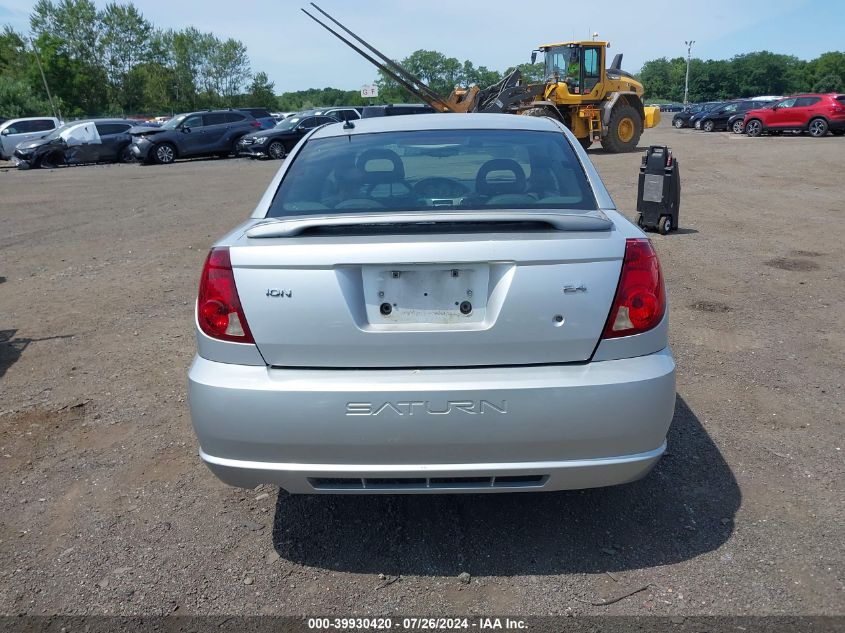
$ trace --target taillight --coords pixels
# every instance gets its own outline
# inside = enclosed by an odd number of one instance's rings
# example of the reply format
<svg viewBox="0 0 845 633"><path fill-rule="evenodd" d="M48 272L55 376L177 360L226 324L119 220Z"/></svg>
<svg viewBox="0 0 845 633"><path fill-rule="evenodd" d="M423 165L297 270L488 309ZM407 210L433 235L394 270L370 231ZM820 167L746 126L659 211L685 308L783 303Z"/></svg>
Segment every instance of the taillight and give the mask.
<svg viewBox="0 0 845 633"><path fill-rule="evenodd" d="M232 269L228 247L212 248L207 258L203 270L200 284L197 307L197 318L201 330L210 337L221 340L245 343L255 343L250 331L239 300Z"/></svg>
<svg viewBox="0 0 845 633"><path fill-rule="evenodd" d="M661 321L665 312L666 304L664 284L658 259L649 240L645 238L628 238L626 242L626 247L619 284L602 338L612 338L637 334L653 328Z"/></svg>
<svg viewBox="0 0 845 633"><path fill-rule="evenodd" d="M251 122L250 121L251 126L255 128L260 129L262 128L262 126L261 122L255 120Z"/></svg>

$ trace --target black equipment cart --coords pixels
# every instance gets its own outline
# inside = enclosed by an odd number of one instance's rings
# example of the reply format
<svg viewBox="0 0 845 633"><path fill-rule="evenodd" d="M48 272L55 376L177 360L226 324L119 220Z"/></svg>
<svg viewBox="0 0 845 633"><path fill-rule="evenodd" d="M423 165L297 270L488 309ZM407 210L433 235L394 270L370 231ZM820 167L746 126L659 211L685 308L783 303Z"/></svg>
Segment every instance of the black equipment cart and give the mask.
<svg viewBox="0 0 845 633"><path fill-rule="evenodd" d="M637 225L644 230L657 230L664 235L678 228L678 220L680 201L680 181L678 161L674 157L670 148L666 146L650 146L642 159L638 183L637 214Z"/></svg>

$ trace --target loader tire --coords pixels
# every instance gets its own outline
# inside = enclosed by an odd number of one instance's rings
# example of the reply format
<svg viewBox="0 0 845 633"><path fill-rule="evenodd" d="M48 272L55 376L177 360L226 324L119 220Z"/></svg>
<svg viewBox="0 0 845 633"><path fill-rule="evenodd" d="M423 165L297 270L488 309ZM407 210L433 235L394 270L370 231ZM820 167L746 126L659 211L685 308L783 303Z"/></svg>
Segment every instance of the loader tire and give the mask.
<svg viewBox="0 0 845 633"><path fill-rule="evenodd" d="M601 139L602 146L607 152L618 153L635 151L643 130L643 121L638 111L633 107L624 103L617 103L612 110L608 126L607 134Z"/></svg>
<svg viewBox="0 0 845 633"><path fill-rule="evenodd" d="M559 116L555 110L549 107L545 106L540 106L536 107L530 108L521 113L526 116L543 117L548 117L559 121L561 120Z"/></svg>
<svg viewBox="0 0 845 633"><path fill-rule="evenodd" d="M538 106L527 110L522 113L523 115L539 117L548 117L563 123L567 124L561 120L560 115L552 108L545 106ZM578 141L585 150L591 146L592 140L588 137L583 138L578 138Z"/></svg>

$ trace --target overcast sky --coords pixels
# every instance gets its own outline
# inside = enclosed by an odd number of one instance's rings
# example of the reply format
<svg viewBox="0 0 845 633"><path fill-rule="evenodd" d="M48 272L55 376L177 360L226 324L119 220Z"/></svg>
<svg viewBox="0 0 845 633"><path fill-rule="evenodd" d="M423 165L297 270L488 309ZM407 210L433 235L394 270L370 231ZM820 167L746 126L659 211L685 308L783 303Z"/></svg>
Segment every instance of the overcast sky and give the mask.
<svg viewBox="0 0 845 633"><path fill-rule="evenodd" d="M845 50L845 0L670 0L656 5L658 10L652 15L649 10L655 3L629 0L600 0L590 12L589 3L555 0L500 2L488 0L444 0L404 2L400 0L318 0L320 6L388 56L399 59L420 48L437 50L452 57L500 70L529 60L530 51L540 44L572 39L588 39L594 30L611 42L610 54L624 52L623 68L635 73L647 59L686 55L684 40L694 39L693 55L704 58L728 58L736 54L764 49L810 59L828 50ZM135 5L158 27L182 28L188 26L215 33L220 38L234 37L246 43L254 71L264 70L275 83L277 92L327 86L355 90L377 77L373 67L298 10L307 3L288 0L248 0L244 2L213 0L135 0ZM22 31L28 30L28 15L34 0L0 0L0 21Z"/></svg>

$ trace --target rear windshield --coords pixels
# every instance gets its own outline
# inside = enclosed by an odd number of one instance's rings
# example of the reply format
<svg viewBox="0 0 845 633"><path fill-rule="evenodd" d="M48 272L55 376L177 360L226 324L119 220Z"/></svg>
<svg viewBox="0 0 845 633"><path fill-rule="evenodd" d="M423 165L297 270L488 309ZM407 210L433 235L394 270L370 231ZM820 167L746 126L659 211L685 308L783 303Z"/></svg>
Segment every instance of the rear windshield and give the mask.
<svg viewBox="0 0 845 633"><path fill-rule="evenodd" d="M562 133L510 130L437 130L352 135L310 140L296 156L277 191L267 217L310 215L341 211L379 210L398 211L485 209L597 209L597 203L576 155Z"/></svg>

